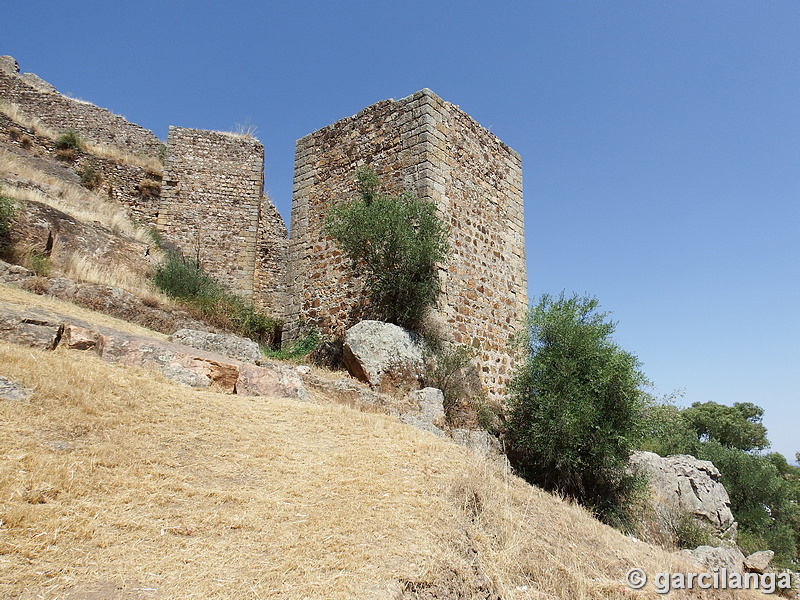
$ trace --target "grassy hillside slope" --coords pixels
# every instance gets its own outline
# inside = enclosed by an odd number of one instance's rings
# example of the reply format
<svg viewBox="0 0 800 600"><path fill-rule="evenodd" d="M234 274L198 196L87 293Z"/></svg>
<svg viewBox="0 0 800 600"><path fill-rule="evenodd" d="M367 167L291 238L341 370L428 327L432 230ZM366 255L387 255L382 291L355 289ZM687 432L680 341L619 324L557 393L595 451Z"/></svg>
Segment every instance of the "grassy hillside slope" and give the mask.
<svg viewBox="0 0 800 600"><path fill-rule="evenodd" d="M546 494L458 446L402 424L392 417L359 412L343 406L220 394L177 386L145 371L104 363L94 356L75 351L40 352L0 342L0 373L33 390L28 401L0 400L0 598L328 598L533 598L538 599L657 598L653 591L631 592L623 583L626 570L636 565L650 573L695 570L672 554L632 540L592 519L584 510ZM749 596L712 591L690 595L673 591L670 598L728 598ZM39 297L13 292L33 304Z"/></svg>

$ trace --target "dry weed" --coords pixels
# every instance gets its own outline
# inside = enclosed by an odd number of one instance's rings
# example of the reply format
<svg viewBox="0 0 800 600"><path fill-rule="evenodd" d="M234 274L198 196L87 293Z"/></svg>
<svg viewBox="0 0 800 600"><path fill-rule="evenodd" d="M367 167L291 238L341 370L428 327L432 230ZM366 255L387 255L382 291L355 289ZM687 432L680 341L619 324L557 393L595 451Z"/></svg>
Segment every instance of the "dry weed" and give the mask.
<svg viewBox="0 0 800 600"><path fill-rule="evenodd" d="M122 207L99 196L95 193L77 184L70 183L39 170L27 163L11 152L0 149L0 178L10 181L25 180L34 182L46 189L47 193L38 188L22 187L9 182L4 185L4 193L17 200L38 202L57 209L82 222L98 222L115 233L123 234L141 242L149 242L147 230L135 226Z"/></svg>
<svg viewBox="0 0 800 600"><path fill-rule="evenodd" d="M150 280L141 274L134 272L122 265L102 265L91 257L79 252L71 252L59 266L64 275L73 280L100 284L123 289L142 299L142 301L151 306L165 306L174 307L176 303L172 299L155 289Z"/></svg>

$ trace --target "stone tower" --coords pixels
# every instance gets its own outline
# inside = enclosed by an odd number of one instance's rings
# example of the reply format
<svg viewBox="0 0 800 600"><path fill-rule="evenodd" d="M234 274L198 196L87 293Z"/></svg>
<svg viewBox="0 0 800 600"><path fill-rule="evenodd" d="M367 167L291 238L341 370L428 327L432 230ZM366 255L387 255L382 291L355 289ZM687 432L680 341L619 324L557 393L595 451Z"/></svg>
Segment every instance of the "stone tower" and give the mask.
<svg viewBox="0 0 800 600"><path fill-rule="evenodd" d="M345 260L332 241L320 234L325 211L334 204L357 196L355 173L358 166L368 164L378 173L384 187L397 192L403 189L435 202L441 217L449 227L453 252L451 260L439 270L443 291L436 309L454 341L478 349L482 383L491 398L500 399L513 363L507 347L510 337L521 325L527 306L527 277L525 260L521 163L519 155L453 105L426 89L402 99L381 101L356 114L306 136L297 142L289 247L287 322L314 324L326 333L340 333L364 315L363 296L359 282L350 280Z"/></svg>

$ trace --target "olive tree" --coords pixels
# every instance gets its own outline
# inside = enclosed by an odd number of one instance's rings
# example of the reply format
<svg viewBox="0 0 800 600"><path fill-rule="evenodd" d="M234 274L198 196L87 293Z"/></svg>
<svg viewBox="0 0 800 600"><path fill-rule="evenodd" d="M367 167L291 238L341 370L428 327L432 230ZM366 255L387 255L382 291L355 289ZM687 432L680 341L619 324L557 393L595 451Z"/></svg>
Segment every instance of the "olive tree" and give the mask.
<svg viewBox="0 0 800 600"><path fill-rule="evenodd" d="M323 225L323 233L331 236L344 254L349 258L351 271L363 279L374 317L417 330L428 308L435 303L439 290L437 266L449 257L450 249L447 229L436 213L434 202L421 199L408 192L390 196L380 191L378 177L372 169L361 168L355 173L360 194L358 198L334 205L327 213Z"/></svg>
<svg viewBox="0 0 800 600"><path fill-rule="evenodd" d="M567 297L563 292L557 299L545 294L529 312L526 328L517 343L522 351L521 363L510 385L507 435L510 446L510 457L517 471L530 482L572 498L593 509L606 521L619 523L626 504L637 485L637 479L626 470L631 452L639 441L643 424L643 386L646 382L635 356L621 349L611 338L616 325L607 319L607 313L597 312L598 302L595 298L573 296Z"/></svg>

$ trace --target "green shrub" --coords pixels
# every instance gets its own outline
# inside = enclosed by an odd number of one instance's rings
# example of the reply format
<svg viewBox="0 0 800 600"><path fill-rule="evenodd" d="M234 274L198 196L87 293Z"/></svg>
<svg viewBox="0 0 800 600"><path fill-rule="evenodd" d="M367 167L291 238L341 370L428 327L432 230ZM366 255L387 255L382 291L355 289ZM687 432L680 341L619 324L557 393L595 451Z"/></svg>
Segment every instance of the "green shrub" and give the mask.
<svg viewBox="0 0 800 600"><path fill-rule="evenodd" d="M24 266L35 273L37 275L41 277L45 277L49 276L51 269L51 264L50 257L44 254L36 252L25 255L23 260Z"/></svg>
<svg viewBox="0 0 800 600"><path fill-rule="evenodd" d="M373 317L416 330L429 307L435 303L439 290L437 266L448 258L450 250L446 227L436 214L435 203L418 198L407 192L394 196L379 193L377 175L370 168L360 168L356 174L361 198L333 206L325 217L323 232L333 238L341 250L350 260L351 272L363 278Z"/></svg>
<svg viewBox="0 0 800 600"><path fill-rule="evenodd" d="M303 358L314 352L321 343L321 339L319 333L316 329L312 329L301 338L295 341L285 345L279 349L269 350L265 352L266 357L282 360L295 360Z"/></svg>
<svg viewBox="0 0 800 600"><path fill-rule="evenodd" d="M64 149L79 150L84 149L85 143L80 135L76 131L69 129L60 134L55 141L56 148L62 150Z"/></svg>
<svg viewBox="0 0 800 600"><path fill-rule="evenodd" d="M681 409L670 402L666 402L650 399L646 404L643 411L644 419L644 430L643 441L639 444L639 449L652 452L663 456L686 453L688 448L697 440L696 434L688 425L683 418Z"/></svg>
<svg viewBox="0 0 800 600"><path fill-rule="evenodd" d="M524 354L522 363L512 379L508 407L507 436L512 464L523 477L541 487L568 496L595 510L602 519L613 524L624 525L630 500L639 485L637 477L627 472L628 460L641 435L643 396L640 386L646 383L636 358L613 343L610 337L616 326L605 319L607 313L597 313L598 302L594 298L566 297L563 293L556 300L545 294L528 315L526 336L517 340Z"/></svg>
<svg viewBox="0 0 800 600"><path fill-rule="evenodd" d="M169 252L162 263L156 266L153 276L153 281L157 288L173 298L185 300L191 300L202 306L204 300L215 300L221 296L224 290L223 286L203 271L200 266L199 261L187 258L177 253Z"/></svg>
<svg viewBox="0 0 800 600"><path fill-rule="evenodd" d="M153 280L155 287L197 311L202 319L212 324L250 338L258 343L272 347L280 333L282 322L258 311L252 304L229 290L222 284L205 273L197 260L187 258L175 252L167 252L165 260L154 269ZM160 240L155 233L154 239Z"/></svg>
<svg viewBox="0 0 800 600"><path fill-rule="evenodd" d="M10 243L10 236L12 223L15 213L15 206L12 199L2 193L2 188L0 188L0 252L5 251Z"/></svg>

